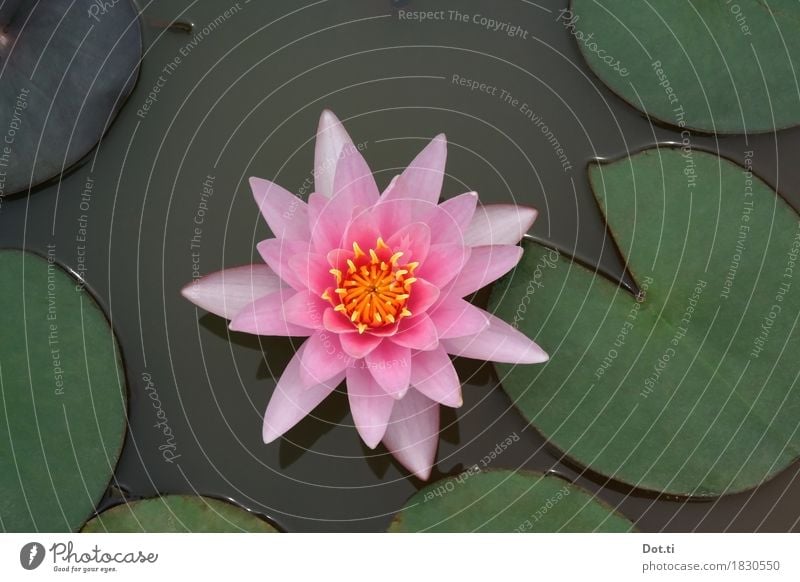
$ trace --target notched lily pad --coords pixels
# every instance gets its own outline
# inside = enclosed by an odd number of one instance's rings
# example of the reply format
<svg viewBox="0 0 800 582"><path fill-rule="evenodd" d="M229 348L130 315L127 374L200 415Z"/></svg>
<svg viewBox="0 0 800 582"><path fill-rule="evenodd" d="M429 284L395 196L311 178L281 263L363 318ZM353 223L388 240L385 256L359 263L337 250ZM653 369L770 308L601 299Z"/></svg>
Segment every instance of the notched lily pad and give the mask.
<svg viewBox="0 0 800 582"><path fill-rule="evenodd" d="M182 533L186 532L219 533L254 532L259 533L274 533L278 531L264 520L255 515L226 502L207 497L183 495L169 495L132 502L108 509L86 523L81 533Z"/></svg>
<svg viewBox="0 0 800 582"><path fill-rule="evenodd" d="M41 184L67 170L90 152L105 133L131 92L137 79L142 51L141 28L137 10L130 0L120 0L112 4L91 0L17 0L4 3L0 16L0 132L0 196L18 193Z"/></svg>
<svg viewBox="0 0 800 582"><path fill-rule="evenodd" d="M665 123L706 132L727 133L767 132L800 124L800 93L797 86L797 64L800 60L800 4L794 0L752 0L722 1L651 0L647 4L636 0L572 0L571 10L560 13L558 21L570 30L589 65L602 81L634 107Z"/></svg>
<svg viewBox="0 0 800 582"><path fill-rule="evenodd" d="M555 476L523 471L492 470L481 472L476 469L474 473L469 471L431 484L413 496L403 511L397 515L389 528L389 532L627 532L633 529L632 523L595 498L590 493Z"/></svg>
<svg viewBox="0 0 800 582"><path fill-rule="evenodd" d="M516 271L495 287L491 302L498 315L520 328L551 353L551 360L541 368L498 365L502 385L526 418L566 455L599 473L635 487L685 496L716 496L755 487L787 467L800 455L798 366L800 301L800 231L797 212L749 170L709 153L665 148L652 149L615 162L590 166L591 185L610 230L639 288L637 296L605 277L535 242L526 242L524 256Z"/></svg>
<svg viewBox="0 0 800 582"><path fill-rule="evenodd" d="M0 334L3 348L0 352L0 457L3 469L0 473L0 530L20 532L76 531L93 512L109 483L120 453L126 425L126 398L124 369L115 337L104 314L82 285L51 260L17 250L0 250L0 296L4 300L0 312Z"/></svg>

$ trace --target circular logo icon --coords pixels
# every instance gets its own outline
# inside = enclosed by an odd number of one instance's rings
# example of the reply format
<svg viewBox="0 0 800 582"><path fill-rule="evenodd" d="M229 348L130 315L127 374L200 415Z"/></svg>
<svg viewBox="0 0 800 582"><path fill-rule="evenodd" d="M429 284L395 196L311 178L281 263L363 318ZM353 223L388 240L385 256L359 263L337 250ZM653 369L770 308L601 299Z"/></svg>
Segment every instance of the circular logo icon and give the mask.
<svg viewBox="0 0 800 582"><path fill-rule="evenodd" d="M23 568L27 570L32 570L41 565L45 557L45 549L43 545L37 542L30 542L23 546L20 552L20 562Z"/></svg>

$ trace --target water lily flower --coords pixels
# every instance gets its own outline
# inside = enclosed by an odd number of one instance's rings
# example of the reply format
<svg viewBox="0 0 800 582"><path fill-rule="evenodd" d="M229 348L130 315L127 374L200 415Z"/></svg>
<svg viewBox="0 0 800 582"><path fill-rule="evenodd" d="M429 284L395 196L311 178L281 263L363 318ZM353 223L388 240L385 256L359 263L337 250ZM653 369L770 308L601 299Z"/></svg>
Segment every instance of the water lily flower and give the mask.
<svg viewBox="0 0 800 582"><path fill-rule="evenodd" d="M182 294L197 306L230 320L230 330L260 335L306 337L280 378L264 415L263 439L266 444L278 438L308 414L344 380L354 423L361 438L372 449L382 442L403 466L422 480L429 478L438 445L439 405L458 407L462 404L461 386L449 355L499 362L526 364L545 362L548 356L539 346L507 323L463 299L513 269L523 252L518 243L537 217L535 209L514 205L477 205L478 197L473 191L439 202L445 169L446 136L437 135L381 194L363 157L333 112L323 111L316 136L314 180L316 190L306 202L276 184L260 178L250 178L253 195L274 236L256 246L264 263L228 269L202 277L183 288Z"/></svg>

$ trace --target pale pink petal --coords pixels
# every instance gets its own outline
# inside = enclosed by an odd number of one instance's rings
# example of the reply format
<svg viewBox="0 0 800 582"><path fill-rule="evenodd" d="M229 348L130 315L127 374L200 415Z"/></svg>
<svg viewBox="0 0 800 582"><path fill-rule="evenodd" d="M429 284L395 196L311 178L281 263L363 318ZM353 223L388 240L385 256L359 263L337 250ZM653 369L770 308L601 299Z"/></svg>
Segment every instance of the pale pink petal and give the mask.
<svg viewBox="0 0 800 582"><path fill-rule="evenodd" d="M470 257L458 275L447 287L445 292L458 297L463 297L476 291L499 278L514 268L522 257L523 250L520 246L512 245L492 245L486 246L472 247Z"/></svg>
<svg viewBox="0 0 800 582"><path fill-rule="evenodd" d="M415 222L427 223L439 209L436 204L417 199L394 199L386 201L382 200L370 210L370 219L373 227L386 241L398 231ZM460 233L455 230L458 240L460 240Z"/></svg>
<svg viewBox="0 0 800 582"><path fill-rule="evenodd" d="M335 278L330 272L330 268L326 256L316 253L311 252L304 254L297 254L289 259L288 265L301 284L306 288L319 295L320 295L335 282Z"/></svg>
<svg viewBox="0 0 800 582"><path fill-rule="evenodd" d="M420 314L422 315L402 319L399 323L397 333L391 336L390 341L402 346L418 350L430 350L435 349L438 345L438 338L437 329L426 313Z"/></svg>
<svg viewBox="0 0 800 582"><path fill-rule="evenodd" d="M478 196L476 192L468 192L442 202L438 207L438 212L433 213L428 222L432 235L432 244L460 242L463 240L463 235L475 212Z"/></svg>
<svg viewBox="0 0 800 582"><path fill-rule="evenodd" d="M274 183L260 178L251 177L249 181L253 195L261 212L268 224L275 237L283 239L309 241L310 233L308 222L308 207L306 202Z"/></svg>
<svg viewBox="0 0 800 582"><path fill-rule="evenodd" d="M465 244L472 246L507 244L517 244L532 225L537 215L537 211L532 208L509 204L479 205L466 231L464 237Z"/></svg>
<svg viewBox="0 0 800 582"><path fill-rule="evenodd" d="M353 248L353 243L356 242L365 251L376 246L377 240L381 235L376 223L372 210L360 208L353 216L347 225L342 238L342 244L344 248Z"/></svg>
<svg viewBox="0 0 800 582"><path fill-rule="evenodd" d="M408 310L415 316L425 313L430 306L434 304L439 297L440 291L438 287L430 283L426 280L422 278L418 278L415 282L411 284L407 306Z"/></svg>
<svg viewBox="0 0 800 582"><path fill-rule="evenodd" d="M366 363L373 376L384 391L395 398L403 398L409 386L410 376L410 349L396 344L391 341L385 341L365 356Z"/></svg>
<svg viewBox="0 0 800 582"><path fill-rule="evenodd" d="M449 357L445 350L440 347L432 351L416 352L412 357L411 385L417 390L426 396L439 403L451 407L460 407L463 403L460 381Z"/></svg>
<svg viewBox="0 0 800 582"><path fill-rule="evenodd" d="M303 345L304 351L301 359L300 374L301 381L307 386L315 386L328 380L352 364L353 360L343 352L337 335L323 330L315 332Z"/></svg>
<svg viewBox="0 0 800 582"><path fill-rule="evenodd" d="M408 470L422 480L427 480L432 470L439 439L439 405L412 388L406 396L395 404L382 442L396 459Z"/></svg>
<svg viewBox="0 0 800 582"><path fill-rule="evenodd" d="M344 152L340 158L337 166L334 180L332 201L336 204L340 204L347 208L352 209L358 206L369 207L375 204L379 198L379 191L373 175L369 167L360 152L354 149Z"/></svg>
<svg viewBox="0 0 800 582"><path fill-rule="evenodd" d="M328 307L323 314L323 324L324 328L331 332L339 334L348 333L355 333L357 330L354 324L345 316L339 312L334 311L333 307Z"/></svg>
<svg viewBox="0 0 800 582"><path fill-rule="evenodd" d="M440 134L433 139L415 158L402 173L393 188L384 194L383 200L410 199L419 199L435 205L438 201L442 187L447 151L447 144L445 134Z"/></svg>
<svg viewBox="0 0 800 582"><path fill-rule="evenodd" d="M231 268L206 275L188 284L181 289L182 295L191 302L205 310L228 319L232 319L238 311L259 298L274 292L281 288L282 283L279 277L267 265L255 264Z"/></svg>
<svg viewBox="0 0 800 582"><path fill-rule="evenodd" d="M472 336L441 340L441 344L449 354L488 361L521 364L541 363L547 361L548 355L534 342L510 325L491 314L486 313L491 323L487 329Z"/></svg>
<svg viewBox="0 0 800 582"><path fill-rule="evenodd" d="M299 291L306 288L289 265L289 261L296 255L307 255L310 249L308 242L296 241L290 241L272 238L262 241L257 244L257 249L261 257L280 278L293 288Z"/></svg>
<svg viewBox="0 0 800 582"><path fill-rule="evenodd" d="M439 340L476 334L487 329L490 324L488 313L463 299L453 296L449 296L428 312L429 316L436 328Z"/></svg>
<svg viewBox="0 0 800 582"><path fill-rule="evenodd" d="M312 243L317 252L325 254L331 250L341 246L343 233L352 213L353 208L346 208L342 205L334 203L331 199L319 193L312 193L309 198L309 223Z"/></svg>
<svg viewBox="0 0 800 582"><path fill-rule="evenodd" d="M303 337L311 335L313 330L286 321L282 305L291 297L297 293L289 288L284 288L260 298L244 307L234 316L229 325L230 330L265 336L288 336Z"/></svg>
<svg viewBox="0 0 800 582"><path fill-rule="evenodd" d="M300 377L300 364L304 350L305 343L292 359L283 373L271 397L264 416L262 437L265 443L271 442L279 437L295 425L329 395L344 378L345 374L341 372L324 383L310 387L305 386Z"/></svg>
<svg viewBox="0 0 800 582"><path fill-rule="evenodd" d="M339 159L345 147L354 147L351 139L344 127L332 111L326 109L322 112L317 131L315 147L315 191L328 198L332 196L334 189L334 178Z"/></svg>
<svg viewBox="0 0 800 582"><path fill-rule="evenodd" d="M349 333L339 335L343 351L355 359L361 359L369 355L381 344L383 338L369 333Z"/></svg>
<svg viewBox="0 0 800 582"><path fill-rule="evenodd" d="M300 291L286 301L283 306L283 311L286 321L294 324L313 329L323 329L323 315L326 310L330 308L330 304L322 299L316 294L309 291Z"/></svg>
<svg viewBox="0 0 800 582"><path fill-rule="evenodd" d="M429 227L425 224L420 222L416 222L407 225L396 232L385 242L393 252L403 252L400 263L418 262L421 263L425 261L430 247L431 232Z"/></svg>
<svg viewBox="0 0 800 582"><path fill-rule="evenodd" d="M358 362L353 366L349 367L346 372L348 397L354 423L361 437L367 446L374 449L384 436L387 424L396 401L382 390L362 362Z"/></svg>
<svg viewBox="0 0 800 582"><path fill-rule="evenodd" d="M431 245L425 262L415 271L415 275L422 277L439 288L443 287L460 273L470 256L471 248L459 243L443 243Z"/></svg>

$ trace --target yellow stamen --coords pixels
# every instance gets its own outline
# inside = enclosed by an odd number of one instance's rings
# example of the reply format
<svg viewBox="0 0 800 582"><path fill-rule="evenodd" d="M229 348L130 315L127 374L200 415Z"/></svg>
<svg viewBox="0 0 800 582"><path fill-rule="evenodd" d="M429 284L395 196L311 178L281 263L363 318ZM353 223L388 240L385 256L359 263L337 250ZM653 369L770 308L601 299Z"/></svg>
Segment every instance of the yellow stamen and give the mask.
<svg viewBox="0 0 800 582"><path fill-rule="evenodd" d="M418 262L406 264L399 263L405 253L398 251L393 253L391 249L382 238L378 238L374 247L364 250L357 241L352 243L353 257L346 260L347 268L346 273L339 269L329 269L337 281L332 294L329 289L323 293L322 298L333 303L335 311L341 313L351 321L361 335L369 330L397 323L401 318L410 316L411 312L406 308L406 304L411 295L413 283L417 280L413 275L414 269L418 266Z"/></svg>

